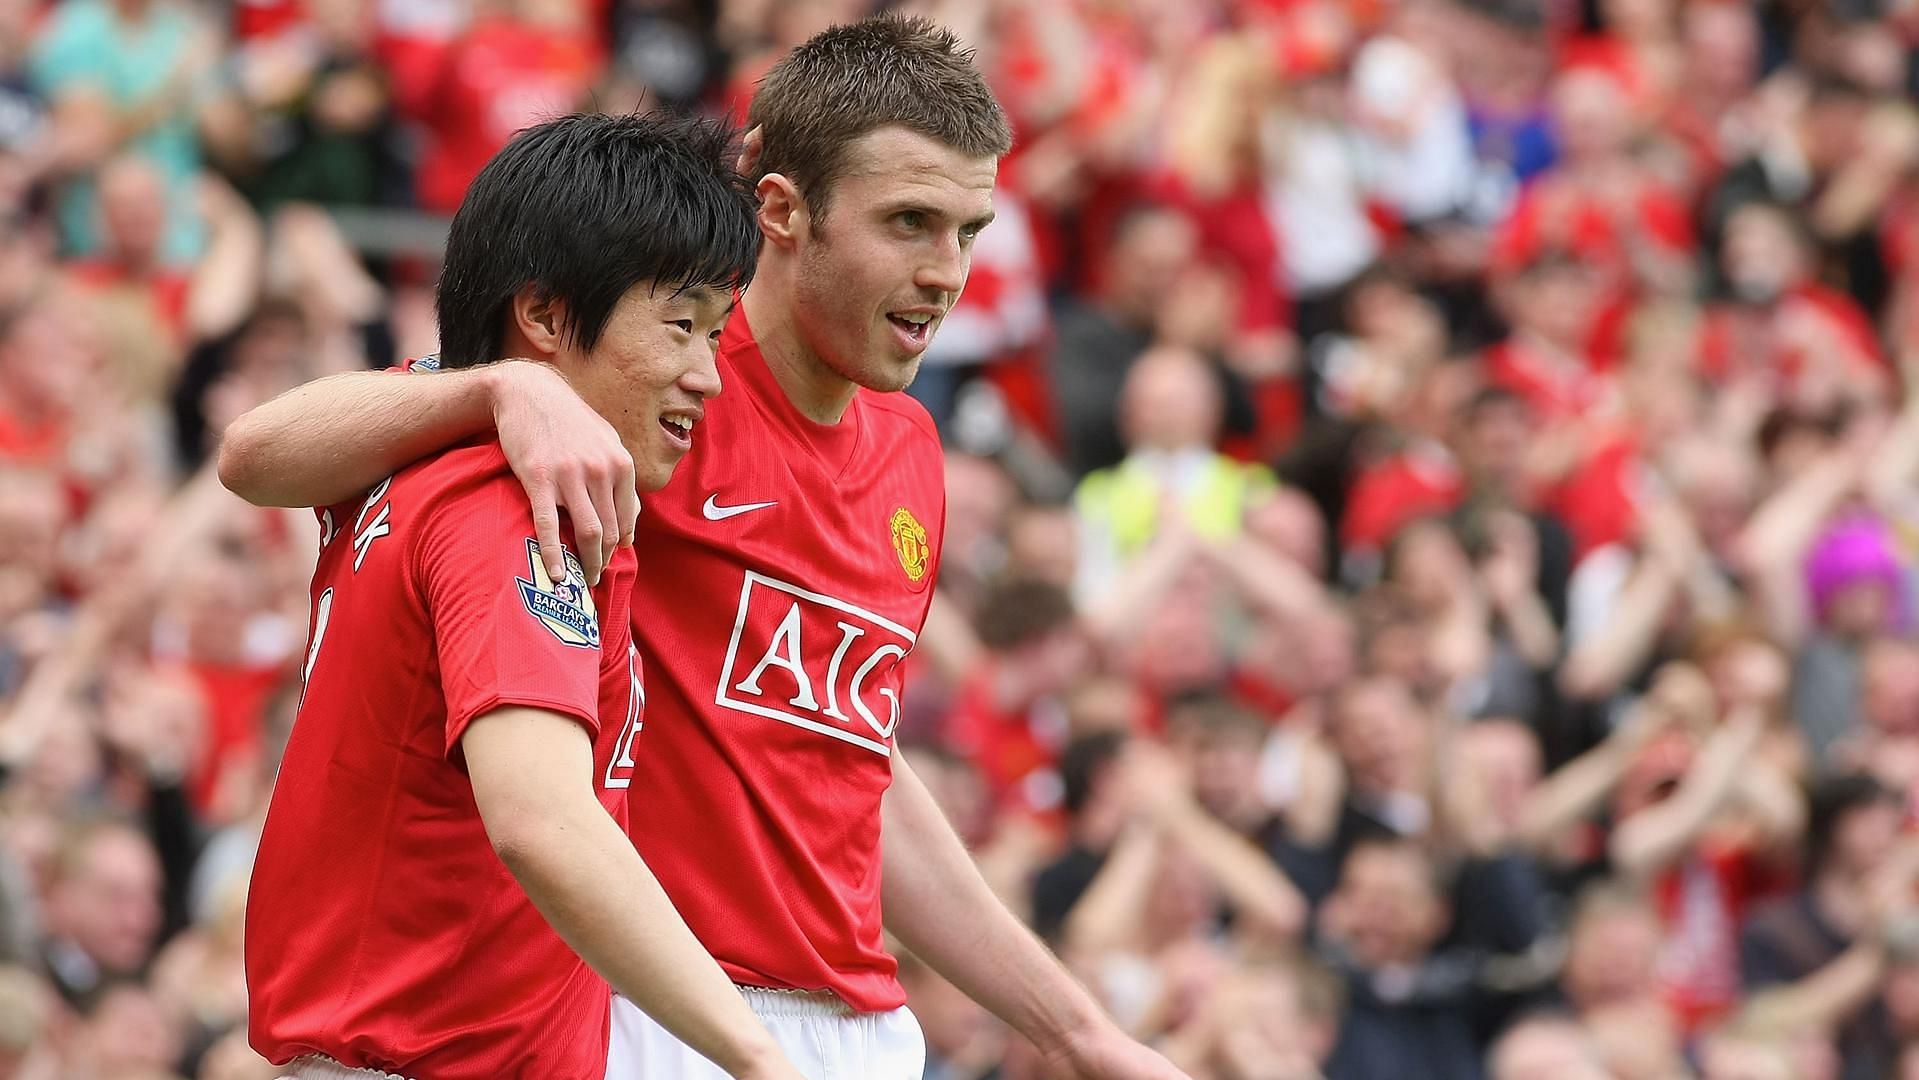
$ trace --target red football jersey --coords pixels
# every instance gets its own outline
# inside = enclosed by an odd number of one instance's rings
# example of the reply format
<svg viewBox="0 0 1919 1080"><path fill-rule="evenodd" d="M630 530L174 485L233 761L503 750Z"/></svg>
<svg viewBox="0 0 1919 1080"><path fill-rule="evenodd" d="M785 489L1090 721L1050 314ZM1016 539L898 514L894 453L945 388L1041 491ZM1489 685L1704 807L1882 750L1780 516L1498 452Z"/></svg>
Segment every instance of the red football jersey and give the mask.
<svg viewBox="0 0 1919 1080"><path fill-rule="evenodd" d="M589 591L570 550L567 580L551 581L539 556L527 500L495 442L468 443L408 468L357 501L321 511L322 552L312 583L313 619L301 707L275 786L251 883L245 945L251 1045L275 1063L317 1052L349 1065L443 1080L531 1076L601 1080L605 1066L608 988L546 923L489 845L459 750L469 722L500 706L524 705L566 714L595 734L595 784L609 813L622 820L629 772L624 764L643 705L628 606L635 570L628 552Z"/></svg>
<svg viewBox="0 0 1919 1080"><path fill-rule="evenodd" d="M831 990L856 1009L880 1012L904 1003L894 960L884 949L880 915L880 804L890 780L904 669L925 617L937 572L945 509L942 455L936 431L924 408L904 394L859 393L838 425L820 425L798 413L765 365L742 310L732 315L717 361L725 391L709 405L690 452L665 490L644 498L635 541L640 564L652 575L633 595L634 632L649 678L647 724L634 745L634 790L647 793L629 805L629 829L635 844L699 939L736 981L758 986Z"/></svg>

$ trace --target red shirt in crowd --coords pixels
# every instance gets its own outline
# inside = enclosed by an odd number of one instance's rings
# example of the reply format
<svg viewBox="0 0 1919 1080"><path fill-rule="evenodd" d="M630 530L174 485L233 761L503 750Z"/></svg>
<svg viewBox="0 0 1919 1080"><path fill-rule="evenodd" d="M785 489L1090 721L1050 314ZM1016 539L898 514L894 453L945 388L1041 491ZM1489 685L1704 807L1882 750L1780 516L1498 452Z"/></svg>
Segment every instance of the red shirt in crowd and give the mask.
<svg viewBox="0 0 1919 1080"><path fill-rule="evenodd" d="M1266 194L1255 179L1216 193L1202 193L1176 178L1168 177L1152 184L1148 190L1157 199L1184 212L1193 223L1203 251L1232 268L1239 285L1238 329L1254 331L1287 328L1291 322L1290 300L1281 287L1283 268L1281 234L1268 212Z"/></svg>
<svg viewBox="0 0 1919 1080"><path fill-rule="evenodd" d="M185 340L187 306L191 289L191 274L177 270L160 270L148 275L137 275L124 265L106 260L77 260L66 265L71 277L82 289L95 293L109 293L117 290L144 294L147 309L155 324L166 329L181 343Z"/></svg>
<svg viewBox="0 0 1919 1080"><path fill-rule="evenodd" d="M470 182L518 130L576 109L599 73L602 57L598 44L589 35L506 19L485 19L447 49L431 101L425 104L434 136L418 170L418 194L423 208L449 214L457 210Z"/></svg>
<svg viewBox="0 0 1919 1080"><path fill-rule="evenodd" d="M1351 486L1340 530L1342 543L1349 548L1382 550L1401 527L1424 516L1447 513L1458 505L1465 493L1465 478L1450 454L1438 446L1415 446L1363 471Z"/></svg>
<svg viewBox="0 0 1919 1080"><path fill-rule="evenodd" d="M39 422L31 422L19 419L0 408L0 462L27 465L53 465L66 444L70 433L66 422L51 419Z"/></svg>
<svg viewBox="0 0 1919 1080"><path fill-rule="evenodd" d="M1685 1031L1695 1032L1736 1005L1740 994L1739 928L1754 902L1779 892L1783 877L1765 867L1749 848L1731 839L1707 837L1655 883L1655 900L1665 931L1659 963L1664 1000Z"/></svg>
<svg viewBox="0 0 1919 1080"><path fill-rule="evenodd" d="M1700 346L1700 371L1708 380L1721 381L1742 372L1758 373L1790 382L1815 365L1840 365L1852 373L1879 376L1887 367L1872 320L1848 294L1810 281L1793 287L1767 307L1755 310L1723 303L1709 309ZM1806 334L1807 326L1819 328Z"/></svg>
<svg viewBox="0 0 1919 1080"><path fill-rule="evenodd" d="M1056 765L1069 734L1063 713L1056 703L1008 707L996 700L996 667L990 660L969 674L960 686L945 721L945 742L964 756L978 769L997 805L1042 814L1058 810L1061 793Z"/></svg>
<svg viewBox="0 0 1919 1080"><path fill-rule="evenodd" d="M527 503L496 442L479 440L407 468L363 498L321 511L323 545L312 588L313 620L302 705L278 776L251 882L245 947L251 1045L274 1063L317 1052L349 1066L445 1080L530 1076L599 1080L605 1071L609 989L547 924L493 850L477 810L460 746L469 722L502 706L529 706L573 717L594 737L596 787L608 814L624 819L629 756L642 700L627 608L636 563L624 552L590 592L570 552L566 581L547 579Z"/></svg>
<svg viewBox="0 0 1919 1080"><path fill-rule="evenodd" d="M1584 264L1597 268L1622 288L1631 281L1630 248L1635 239L1652 245L1674 258L1690 258L1697 249L1685 200L1659 185L1648 181L1624 196L1581 189L1564 177L1548 174L1527 186L1495 234L1489 258L1489 272L1496 276L1517 271L1548 251L1565 250Z"/></svg>
<svg viewBox="0 0 1919 1080"><path fill-rule="evenodd" d="M199 689L206 708L206 730L196 758L187 775L187 791L194 807L204 813L215 812L230 769L251 768L260 747L262 723L269 704L288 676L287 667L281 663L234 666L189 661L185 671Z"/></svg>
<svg viewBox="0 0 1919 1080"><path fill-rule="evenodd" d="M1639 455L1639 442L1630 433L1619 431L1601 437L1571 473L1540 496L1539 505L1552 513L1565 525L1573 541L1575 560L1602 546L1627 541L1637 534L1644 463Z"/></svg>
<svg viewBox="0 0 1919 1080"><path fill-rule="evenodd" d="M242 43L264 38L271 38L306 25L308 16L304 0L237 0L232 6L231 22L234 39Z"/></svg>

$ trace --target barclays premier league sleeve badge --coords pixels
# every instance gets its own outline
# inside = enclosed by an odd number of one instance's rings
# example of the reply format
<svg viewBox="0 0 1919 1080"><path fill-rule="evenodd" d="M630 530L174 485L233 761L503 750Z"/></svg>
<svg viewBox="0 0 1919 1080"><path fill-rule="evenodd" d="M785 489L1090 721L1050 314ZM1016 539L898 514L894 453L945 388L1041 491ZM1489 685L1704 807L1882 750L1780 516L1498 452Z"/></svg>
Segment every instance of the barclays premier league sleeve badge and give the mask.
<svg viewBox="0 0 1919 1080"><path fill-rule="evenodd" d="M517 578L516 583L526 610L562 643L574 647L596 649L600 646L600 634L593 599L577 557L569 550L562 549L567 573L563 581L553 582L544 565L537 540L530 538L526 540L530 579Z"/></svg>

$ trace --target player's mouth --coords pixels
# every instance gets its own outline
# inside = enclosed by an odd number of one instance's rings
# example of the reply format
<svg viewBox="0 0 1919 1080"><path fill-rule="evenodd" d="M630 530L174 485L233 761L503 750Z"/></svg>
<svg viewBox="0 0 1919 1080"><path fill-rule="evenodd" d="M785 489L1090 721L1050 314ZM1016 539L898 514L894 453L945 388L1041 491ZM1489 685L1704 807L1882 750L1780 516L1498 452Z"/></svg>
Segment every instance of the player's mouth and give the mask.
<svg viewBox="0 0 1919 1080"><path fill-rule="evenodd" d="M925 350L943 312L936 308L916 308L888 313L886 317L905 351L910 355L917 355Z"/></svg>
<svg viewBox="0 0 1919 1080"><path fill-rule="evenodd" d="M681 411L673 411L661 415L659 425L673 445L682 451L690 449L692 431L699 418L697 413Z"/></svg>

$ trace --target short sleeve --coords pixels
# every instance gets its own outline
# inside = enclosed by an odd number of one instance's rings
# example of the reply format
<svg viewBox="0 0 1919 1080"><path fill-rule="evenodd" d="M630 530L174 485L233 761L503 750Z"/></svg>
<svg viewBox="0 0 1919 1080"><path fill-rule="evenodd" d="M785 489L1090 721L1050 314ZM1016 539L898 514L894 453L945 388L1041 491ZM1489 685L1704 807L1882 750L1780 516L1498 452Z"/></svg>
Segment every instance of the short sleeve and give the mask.
<svg viewBox="0 0 1919 1080"><path fill-rule="evenodd" d="M525 496L504 473L446 494L429 515L414 550L416 584L429 613L446 701L445 753L457 763L459 742L472 719L503 706L527 706L555 711L576 719L594 736L598 731L601 629L595 600L573 551L565 550L566 580L554 582L545 570Z"/></svg>

